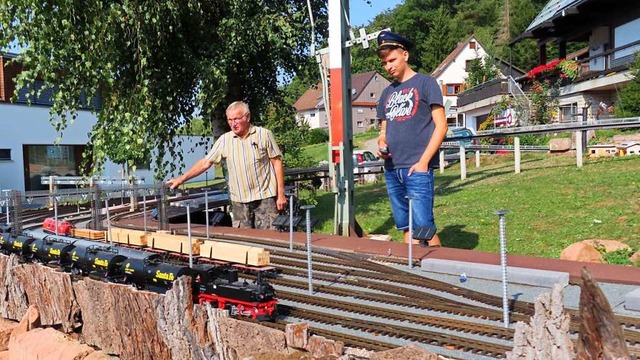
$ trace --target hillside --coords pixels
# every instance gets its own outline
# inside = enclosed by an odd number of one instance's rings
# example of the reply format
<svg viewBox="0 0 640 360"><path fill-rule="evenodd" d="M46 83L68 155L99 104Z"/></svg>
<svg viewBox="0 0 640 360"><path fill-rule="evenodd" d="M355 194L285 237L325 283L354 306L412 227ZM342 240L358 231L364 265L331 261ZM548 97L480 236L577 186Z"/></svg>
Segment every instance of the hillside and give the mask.
<svg viewBox="0 0 640 360"><path fill-rule="evenodd" d="M511 210L506 219L508 253L557 258L562 250L571 243L588 239L610 239L625 242L636 251L640 246L640 157L585 159L583 169L576 168L574 155L524 154L522 162L522 174L513 174L513 155L482 156L481 168L476 168L472 160L467 163L468 177L464 182L459 179L459 169L457 165L447 168L444 174L436 173L436 190L435 213L439 234L445 246L493 252L499 252L498 218L493 213L501 208ZM374 184L360 185L355 188L356 218L367 234L390 234L396 242L401 240L401 234L394 227L384 181ZM333 229L333 193L317 192L318 205L312 213L321 219L316 232L332 233Z"/></svg>

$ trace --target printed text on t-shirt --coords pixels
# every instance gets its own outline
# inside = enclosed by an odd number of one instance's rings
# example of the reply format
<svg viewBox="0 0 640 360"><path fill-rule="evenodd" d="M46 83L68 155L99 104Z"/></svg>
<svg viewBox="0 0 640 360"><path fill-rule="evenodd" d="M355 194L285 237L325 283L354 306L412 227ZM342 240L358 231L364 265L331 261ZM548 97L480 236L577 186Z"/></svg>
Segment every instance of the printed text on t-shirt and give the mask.
<svg viewBox="0 0 640 360"><path fill-rule="evenodd" d="M419 95L417 89L413 88L406 88L392 93L389 97L385 107L386 111L386 119L390 121L403 121L415 115L416 114L419 102Z"/></svg>

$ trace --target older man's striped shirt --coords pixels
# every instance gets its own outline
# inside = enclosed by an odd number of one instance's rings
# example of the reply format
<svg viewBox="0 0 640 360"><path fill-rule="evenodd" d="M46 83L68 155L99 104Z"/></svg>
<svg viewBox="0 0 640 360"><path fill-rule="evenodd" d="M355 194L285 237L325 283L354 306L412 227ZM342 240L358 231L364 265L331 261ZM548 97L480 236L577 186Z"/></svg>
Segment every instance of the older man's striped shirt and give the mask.
<svg viewBox="0 0 640 360"><path fill-rule="evenodd" d="M261 127L251 126L246 137L242 138L230 131L218 138L206 158L218 164L225 159L228 170L228 185L231 201L245 203L277 196L277 183L274 169L269 160L282 155L280 150L271 131Z"/></svg>

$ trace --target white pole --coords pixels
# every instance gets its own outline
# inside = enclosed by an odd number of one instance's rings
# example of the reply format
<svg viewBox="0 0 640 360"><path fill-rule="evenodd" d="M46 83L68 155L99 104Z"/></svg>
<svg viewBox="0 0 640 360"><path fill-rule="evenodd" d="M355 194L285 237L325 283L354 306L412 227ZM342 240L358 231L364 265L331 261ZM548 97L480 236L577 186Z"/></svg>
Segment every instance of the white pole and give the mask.
<svg viewBox="0 0 640 360"><path fill-rule="evenodd" d="M520 141L520 137L516 136L515 138L514 136L514 153L515 169L515 173L518 174L521 172L521 152Z"/></svg>
<svg viewBox="0 0 640 360"><path fill-rule="evenodd" d="M145 189L143 189L143 226L145 234L147 233L147 220L146 201L146 194L147 190Z"/></svg>
<svg viewBox="0 0 640 360"><path fill-rule="evenodd" d="M582 137L582 131L576 131L575 134L575 142L577 167L582 169L583 163L583 155L582 148L583 150Z"/></svg>
<svg viewBox="0 0 640 360"><path fill-rule="evenodd" d="M410 195L408 196L409 202L409 233L408 254L408 265L410 269L414 266L412 261L413 259L412 255L413 239L413 229L412 231L413 224L412 215L413 217L412 210L412 203L413 197L414 196Z"/></svg>
<svg viewBox="0 0 640 360"><path fill-rule="evenodd" d="M205 191L205 212L206 232L206 239L208 240L210 236L209 231L209 206L208 195L208 191Z"/></svg>
<svg viewBox="0 0 640 360"><path fill-rule="evenodd" d="M459 150L460 151L459 155L460 159L460 166L461 180L465 180L467 176L466 167L466 159L465 148L461 141L460 143Z"/></svg>
<svg viewBox="0 0 640 360"><path fill-rule="evenodd" d="M105 205L107 218L107 222L109 241L110 245L113 246L112 234L111 227L110 219L109 204L109 197L108 195L106 200L105 198Z"/></svg>
<svg viewBox="0 0 640 360"><path fill-rule="evenodd" d="M55 228L55 232L56 238L57 239L59 235L58 224L58 213L57 202L57 198L56 194L53 194L54 213Z"/></svg>
<svg viewBox="0 0 640 360"><path fill-rule="evenodd" d="M192 246L191 225L190 210L190 206L187 202L187 208L186 206L187 212L188 237L189 245L188 251L189 259L189 268L193 268Z"/></svg>
<svg viewBox="0 0 640 360"><path fill-rule="evenodd" d="M293 205L294 195L290 195L290 207L289 224L289 228L290 248L289 246L290 252L293 252L293 210L294 206Z"/></svg>

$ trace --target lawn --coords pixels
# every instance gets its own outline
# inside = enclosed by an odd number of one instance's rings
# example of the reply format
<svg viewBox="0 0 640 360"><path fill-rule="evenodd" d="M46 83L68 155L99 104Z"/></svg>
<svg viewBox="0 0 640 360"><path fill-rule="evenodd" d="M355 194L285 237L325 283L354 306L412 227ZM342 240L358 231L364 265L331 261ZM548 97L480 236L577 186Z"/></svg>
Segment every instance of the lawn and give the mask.
<svg viewBox="0 0 640 360"><path fill-rule="evenodd" d="M524 154L522 158L522 174L514 174L513 155L488 155L482 157L480 168L475 168L474 159L467 162L467 179L461 182L458 164L447 168L443 174L436 172L436 190L435 213L438 232L445 246L499 253L498 217L493 212L504 208L510 211L506 218L507 247L510 254L532 255L557 258L565 247L575 242L588 239L606 239L623 241L636 250L640 247L640 157L585 159L583 169L575 167L575 157L570 155ZM390 234L395 241L401 241L401 233L395 230L385 186L382 181L376 184L358 185L355 189L356 219L367 234ZM318 204L312 215L321 219L315 232L333 233L334 194L325 192L317 192Z"/></svg>

